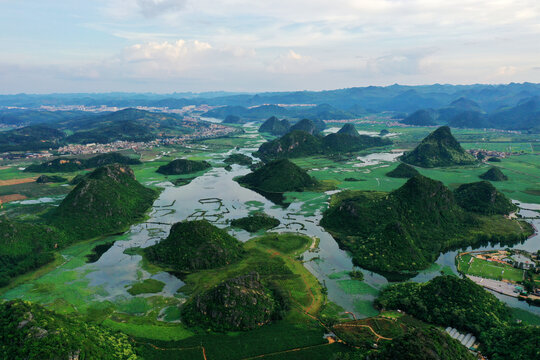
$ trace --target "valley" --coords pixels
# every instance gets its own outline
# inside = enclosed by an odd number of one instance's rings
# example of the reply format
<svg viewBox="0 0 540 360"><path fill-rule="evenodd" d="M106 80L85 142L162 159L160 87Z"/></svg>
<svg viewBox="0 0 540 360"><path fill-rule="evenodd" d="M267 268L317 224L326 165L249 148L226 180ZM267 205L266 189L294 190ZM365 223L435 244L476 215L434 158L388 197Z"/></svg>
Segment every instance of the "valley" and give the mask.
<svg viewBox="0 0 540 360"><path fill-rule="evenodd" d="M329 343L322 335L326 331L319 321L324 323L372 317L380 312L373 306L379 293L390 284L378 271L356 267L350 254L339 248L334 237L318 224L337 192L343 190L359 191L372 190L390 192L404 185L408 179L385 175L398 165L397 159L412 140L427 135L431 128L402 129L389 127L394 143L375 152L368 150L340 156L311 155L290 159L323 186L298 192L284 189L282 205L238 183L239 178L250 173L249 167L225 160L236 154L250 157L265 140L254 125L249 123L242 126L244 133L230 137L198 141L185 146L175 146L141 151L139 157L142 163L130 165L138 182L146 186L158 190L159 194L146 218L122 234L81 242L61 250L54 262L35 272L23 275L1 290L1 297L6 300L23 298L62 314L80 314L83 318L115 331L119 330L131 337L148 359L159 358L163 352L173 356L198 358L204 352L208 359L241 359L267 354L286 354L289 349L299 348L304 356L325 359L333 353L347 352L351 349L339 342ZM234 333L208 332L180 322L179 306L210 285L242 273L235 269L253 269L253 261L260 263L279 258L298 279L281 285L289 288L293 301L282 319L235 337ZM169 272L145 258L139 250L152 246L166 238L172 225L183 220L206 220L241 241L248 253L258 254L258 261L249 257L226 267L228 272L210 270L179 276ZM536 188L539 160L533 154L507 157L497 164L508 176L509 181L492 183L496 188L521 206L520 213L536 226L540 226L540 218L529 203L540 203L540 196L528 190ZM6 194L14 186L27 186L30 200L18 200L3 204L3 214L11 219L38 219L62 200L70 187L51 183L40 189L24 184L4 186ZM307 240L289 256L286 249L272 247L272 242L259 244L266 230L256 230L252 233L232 225L230 221L263 212L280 222L265 233L298 233L308 235ZM438 180L454 191L460 184L480 181L480 175L489 169L489 165L480 163L463 167L437 168L415 168L421 175ZM433 258L426 268L412 275L412 281L425 282L444 272L458 274L455 261L458 250L449 250ZM155 171L176 158L207 162L212 167L186 174L162 174ZM533 322L540 317L540 309L497 293L498 298L520 311L520 319ZM532 250L540 248L540 237L536 235L507 246ZM28 175L9 163L0 173L16 180ZM376 134L382 129L380 124L355 123L358 130ZM99 246L106 250L90 262L87 257ZM87 170L54 174L71 179ZM508 245L479 244L479 249L500 249ZM363 272L363 281L352 278L349 272L354 269ZM471 137L470 132L454 130L456 137ZM176 181L189 178L189 184L174 186ZM51 189L58 189L57 195L49 196ZM222 351L224 347L232 350L226 353Z"/></svg>

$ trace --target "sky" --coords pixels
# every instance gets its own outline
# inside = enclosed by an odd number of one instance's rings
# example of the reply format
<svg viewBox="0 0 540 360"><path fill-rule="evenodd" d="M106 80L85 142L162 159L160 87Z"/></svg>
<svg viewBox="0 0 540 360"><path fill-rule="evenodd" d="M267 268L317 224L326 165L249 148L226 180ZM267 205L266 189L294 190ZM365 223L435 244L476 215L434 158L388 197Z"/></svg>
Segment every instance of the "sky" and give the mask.
<svg viewBox="0 0 540 360"><path fill-rule="evenodd" d="M450 84L540 82L540 0L530 0L232 0L0 0L0 93L107 92L115 91L169 93L174 92L231 91L250 92L331 89L373 85L446 83Z"/></svg>

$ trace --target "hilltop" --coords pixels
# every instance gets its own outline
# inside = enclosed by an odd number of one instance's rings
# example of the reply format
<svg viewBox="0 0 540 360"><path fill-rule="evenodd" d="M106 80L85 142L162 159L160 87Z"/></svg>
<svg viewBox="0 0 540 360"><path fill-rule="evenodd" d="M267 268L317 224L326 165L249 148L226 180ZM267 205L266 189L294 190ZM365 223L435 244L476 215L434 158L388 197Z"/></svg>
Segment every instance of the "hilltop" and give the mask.
<svg viewBox="0 0 540 360"><path fill-rule="evenodd" d="M43 306L20 300L14 300L0 304L0 342L2 346L2 357L12 359L73 359L134 360L138 359L133 345L127 336L121 333L111 331L100 326L82 321L75 318L55 313L44 308Z"/></svg>
<svg viewBox="0 0 540 360"><path fill-rule="evenodd" d="M350 123L348 123L344 125L337 133L338 134L348 135L354 137L358 137L360 136L354 125Z"/></svg>
<svg viewBox="0 0 540 360"><path fill-rule="evenodd" d="M410 178L420 174L415 168L407 164L403 163L399 163L397 167L391 171L387 173L386 172L386 176L396 178Z"/></svg>
<svg viewBox="0 0 540 360"><path fill-rule="evenodd" d="M223 266L238 261L243 255L242 245L238 240L231 236L224 230L218 228L203 219L198 221L187 221L175 223L171 228L168 237L157 244L144 249L144 253L150 262L173 269L175 271L185 273L205 269L209 269Z"/></svg>
<svg viewBox="0 0 540 360"><path fill-rule="evenodd" d="M450 326L463 331L469 331L478 336L481 332L495 327L499 327L505 322L510 320L510 313L507 307L492 294L486 291L480 286L468 279L461 279L452 275L447 276L439 276L425 283L404 283L392 285L383 290L376 301L376 305L380 308L391 309L399 309L424 321L445 327ZM437 315L432 311L438 308ZM458 311L462 316L455 316Z"/></svg>
<svg viewBox="0 0 540 360"><path fill-rule="evenodd" d="M479 176L482 179L492 181L507 181L508 177L497 167L492 167L484 173Z"/></svg>
<svg viewBox="0 0 540 360"><path fill-rule="evenodd" d="M280 193L292 191L302 191L319 186L319 183L305 171L287 159L271 161L253 172L241 177L236 180L242 185L251 188L271 193Z"/></svg>
<svg viewBox="0 0 540 360"><path fill-rule="evenodd" d="M50 223L60 229L81 239L85 239L108 234L124 231L127 226L143 218L146 211L152 204L157 195L155 191L147 188L136 181L133 171L127 166L115 164L98 168L91 173L85 176L50 215Z"/></svg>
<svg viewBox="0 0 540 360"><path fill-rule="evenodd" d="M413 151L405 153L400 159L404 162L413 165L427 168L436 167L442 167L473 164L477 161L473 156L467 153L453 136L448 126L442 126L434 131L421 141L421 142Z"/></svg>
<svg viewBox="0 0 540 360"><path fill-rule="evenodd" d="M205 161L200 161L181 159L177 159L172 161L165 165L160 166L156 171L156 172L167 175L174 175L187 174L205 170L212 167L209 163Z"/></svg>
<svg viewBox="0 0 540 360"><path fill-rule="evenodd" d="M466 210L490 215L493 214L499 214L506 215L513 211L517 210L517 208L505 195L501 193L488 181L481 181L479 182L460 185L454 192L457 203Z"/></svg>
<svg viewBox="0 0 540 360"><path fill-rule="evenodd" d="M209 290L197 295L182 308L182 320L189 325L206 329L210 328L215 331L244 331L254 329L277 319L283 305L273 292L260 281L259 273L253 272L251 273L226 280Z"/></svg>
<svg viewBox="0 0 540 360"><path fill-rule="evenodd" d="M425 110L424 108L413 113L407 117L402 121L403 124L419 126L432 126L437 124L433 116L433 111Z"/></svg>
<svg viewBox="0 0 540 360"><path fill-rule="evenodd" d="M233 115L228 115L223 121L222 123L227 124L244 124L246 121L241 118L241 117Z"/></svg>
<svg viewBox="0 0 540 360"><path fill-rule="evenodd" d="M41 175L36 179L36 183L44 184L47 183L58 183L67 182L67 179L59 176L51 175Z"/></svg>
<svg viewBox="0 0 540 360"><path fill-rule="evenodd" d="M315 136L307 132L297 130L289 132L280 138L262 144L255 154L264 160L282 158L291 158L321 154L333 154L337 153L359 151L368 148L389 145L392 141L379 137L375 137L363 135L353 136L348 134L340 133L330 134L324 137L319 136Z"/></svg>
<svg viewBox="0 0 540 360"><path fill-rule="evenodd" d="M33 164L27 167L24 171L29 172L53 173L56 172L72 172L90 168L94 168L116 163L123 165L137 165L142 163L138 160L115 152L111 152L95 156L88 159L66 158L59 158L41 163L42 164Z"/></svg>
<svg viewBox="0 0 540 360"><path fill-rule="evenodd" d="M5 131L0 131L0 152L17 151L36 151L59 146L65 136L63 132L45 125L31 125L26 127Z"/></svg>
<svg viewBox="0 0 540 360"><path fill-rule="evenodd" d="M262 133L269 133L273 135L277 135L281 136L288 132L291 126L290 122L286 119L280 120L276 117L272 116L265 121L259 128L258 131Z"/></svg>
<svg viewBox="0 0 540 360"><path fill-rule="evenodd" d="M452 192L441 183L418 174L409 180L401 187L389 193L373 192L343 192L333 196L330 208L325 212L320 224L333 234L340 246L352 253L354 263L367 269L395 274L424 269L430 265L441 252L454 246L472 244L487 238L519 241L528 235L529 229L522 230L520 224L506 219L501 216L490 221L497 221L498 229L485 225L488 219L481 219L460 207ZM503 223L506 227L501 230Z"/></svg>
<svg viewBox="0 0 540 360"><path fill-rule="evenodd" d="M317 133L321 131L320 129L321 128L316 126L315 122L309 119L303 119L290 127L289 132L298 131L303 131L308 133L312 135ZM324 130L324 125L323 128Z"/></svg>

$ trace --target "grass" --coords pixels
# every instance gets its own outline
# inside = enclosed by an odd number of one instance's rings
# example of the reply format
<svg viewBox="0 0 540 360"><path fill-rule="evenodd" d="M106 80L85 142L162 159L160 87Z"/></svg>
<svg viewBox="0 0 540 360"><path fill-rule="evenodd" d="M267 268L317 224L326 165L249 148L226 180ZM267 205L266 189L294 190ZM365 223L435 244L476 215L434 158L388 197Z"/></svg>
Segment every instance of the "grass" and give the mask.
<svg viewBox="0 0 540 360"><path fill-rule="evenodd" d="M355 311L362 315L367 317L374 316L378 315L379 313L373 306L373 301L369 300L359 299L355 299L354 301L354 305Z"/></svg>
<svg viewBox="0 0 540 360"><path fill-rule="evenodd" d="M470 263L472 256L467 254L457 258L458 266L458 270L466 274L477 276L490 279L501 280L506 280L514 282L523 281L524 271L507 265L475 258Z"/></svg>
<svg viewBox="0 0 540 360"><path fill-rule="evenodd" d="M527 324L531 325L540 326L540 316L519 308L510 308L510 309L512 313L512 318L515 320L520 320Z"/></svg>
<svg viewBox="0 0 540 360"><path fill-rule="evenodd" d="M131 295L135 296L141 294L154 293L158 293L162 291L165 285L166 284L162 282L154 279L145 279L144 281L137 283L133 285L127 290Z"/></svg>
<svg viewBox="0 0 540 360"><path fill-rule="evenodd" d="M345 293L350 294L364 294L377 295L379 291L366 283L361 281L350 279L345 280L338 280L337 282L339 286Z"/></svg>

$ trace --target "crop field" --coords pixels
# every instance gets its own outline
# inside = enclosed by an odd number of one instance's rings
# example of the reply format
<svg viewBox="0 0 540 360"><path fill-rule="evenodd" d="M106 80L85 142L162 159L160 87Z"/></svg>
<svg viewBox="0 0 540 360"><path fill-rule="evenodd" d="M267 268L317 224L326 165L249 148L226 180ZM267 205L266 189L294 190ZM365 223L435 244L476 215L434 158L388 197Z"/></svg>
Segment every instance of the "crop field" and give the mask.
<svg viewBox="0 0 540 360"><path fill-rule="evenodd" d="M481 149L490 151L494 151L516 153L534 153L533 143L506 142L462 142L461 144L464 149Z"/></svg>
<svg viewBox="0 0 540 360"><path fill-rule="evenodd" d="M458 269L462 272L466 274L497 280L506 280L515 282L523 280L524 271L513 267L498 263L475 258L471 262L471 255L464 255L457 258L458 264Z"/></svg>

